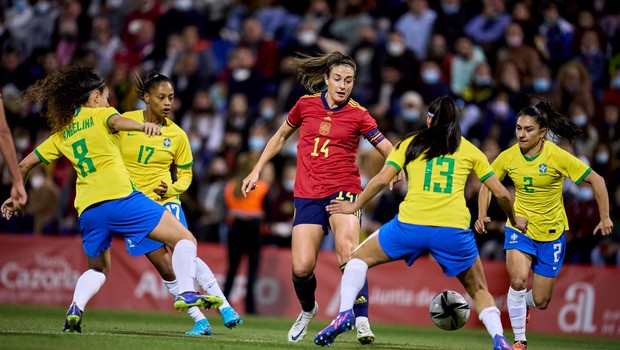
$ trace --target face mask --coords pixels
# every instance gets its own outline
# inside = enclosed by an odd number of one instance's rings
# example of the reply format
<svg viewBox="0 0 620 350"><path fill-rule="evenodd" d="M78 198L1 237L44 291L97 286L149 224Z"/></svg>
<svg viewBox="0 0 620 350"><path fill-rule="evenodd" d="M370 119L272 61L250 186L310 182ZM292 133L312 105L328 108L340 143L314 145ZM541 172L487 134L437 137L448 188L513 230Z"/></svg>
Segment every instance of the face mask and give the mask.
<svg viewBox="0 0 620 350"><path fill-rule="evenodd" d="M121 7L123 1L121 0L107 0L107 6L115 9Z"/></svg>
<svg viewBox="0 0 620 350"><path fill-rule="evenodd" d="M602 152L597 152L595 156L595 161L600 164L607 164L609 160L609 153L604 151L600 151Z"/></svg>
<svg viewBox="0 0 620 350"><path fill-rule="evenodd" d="M43 184L45 180L43 176L39 174L36 174L31 177L29 181L30 181L30 184L33 189L36 189L40 188Z"/></svg>
<svg viewBox="0 0 620 350"><path fill-rule="evenodd" d="M14 3L14 7L13 7L16 12L21 12L26 9L28 5L27 1L23 0L19 0Z"/></svg>
<svg viewBox="0 0 620 350"><path fill-rule="evenodd" d="M249 69L239 68L238 69L234 69L232 73L232 77L234 80L239 82L247 80L250 77L251 73Z"/></svg>
<svg viewBox="0 0 620 350"><path fill-rule="evenodd" d="M194 139L190 139L190 146L192 153L198 152L200 150L202 143L202 141L198 138L192 138Z"/></svg>
<svg viewBox="0 0 620 350"><path fill-rule="evenodd" d="M507 41L508 46L513 47L519 47L521 46L523 42L523 38L520 36L510 36L506 38L506 43Z"/></svg>
<svg viewBox="0 0 620 350"><path fill-rule="evenodd" d="M611 83L611 86L615 88L620 89L620 76L616 77L614 77Z"/></svg>
<svg viewBox="0 0 620 350"><path fill-rule="evenodd" d="M28 147L30 143L28 138L22 137L20 137L15 139L15 146L18 151L23 151Z"/></svg>
<svg viewBox="0 0 620 350"><path fill-rule="evenodd" d="M192 8L192 0L176 0L173 6L178 10L181 11L186 11Z"/></svg>
<svg viewBox="0 0 620 350"><path fill-rule="evenodd" d="M43 14L47 12L51 6L49 2L38 2L34 7L34 9L35 13L39 14Z"/></svg>
<svg viewBox="0 0 620 350"><path fill-rule="evenodd" d="M496 101L492 106L492 110L495 115L498 116L504 117L508 115L510 107L509 106L505 101Z"/></svg>
<svg viewBox="0 0 620 350"><path fill-rule="evenodd" d="M580 187L576 195L579 200L585 202L589 201L593 199L593 192L592 188L583 186L584 187Z"/></svg>
<svg viewBox="0 0 620 350"><path fill-rule="evenodd" d="M460 6L457 4L441 4L441 7L444 13L449 15L458 13L460 9Z"/></svg>
<svg viewBox="0 0 620 350"><path fill-rule="evenodd" d="M248 146L251 151L262 151L266 144L266 140L262 137L258 136L253 136L249 138L248 142Z"/></svg>
<svg viewBox="0 0 620 350"><path fill-rule="evenodd" d="M492 79L490 76L475 76L474 79L474 83L477 85L482 86L486 86L491 85Z"/></svg>
<svg viewBox="0 0 620 350"><path fill-rule="evenodd" d="M406 48L404 44L399 42L389 42L386 48L388 53L393 56L398 56L402 55L405 51Z"/></svg>
<svg viewBox="0 0 620 350"><path fill-rule="evenodd" d="M420 119L420 114L421 114L420 110L410 108L406 109L403 109L402 114L403 120L411 122L416 121Z"/></svg>
<svg viewBox="0 0 620 350"><path fill-rule="evenodd" d="M275 110L272 108L264 108L260 113L262 118L268 120L272 120L275 115Z"/></svg>
<svg viewBox="0 0 620 350"><path fill-rule="evenodd" d="M282 184L283 189L288 192L293 192L294 190L295 181L293 180L284 180Z"/></svg>
<svg viewBox="0 0 620 350"><path fill-rule="evenodd" d="M434 84L438 82L440 78L439 72L433 69L426 69L422 71L421 77L423 81L427 84Z"/></svg>
<svg viewBox="0 0 620 350"><path fill-rule="evenodd" d="M310 46L316 43L318 37L317 33L311 30L304 30L299 33L297 38L299 42L302 46Z"/></svg>
<svg viewBox="0 0 620 350"><path fill-rule="evenodd" d="M593 56L597 54L599 50L595 48L588 49L584 48L581 48L580 50L583 55L586 56Z"/></svg>
<svg viewBox="0 0 620 350"><path fill-rule="evenodd" d="M534 78L533 83L533 87L535 91L540 92L545 92L549 91L550 87L550 82L547 80L543 78Z"/></svg>
<svg viewBox="0 0 620 350"><path fill-rule="evenodd" d="M581 127L585 126L587 123L588 119L586 115L580 114L581 115L576 115L572 117L572 121L576 124Z"/></svg>

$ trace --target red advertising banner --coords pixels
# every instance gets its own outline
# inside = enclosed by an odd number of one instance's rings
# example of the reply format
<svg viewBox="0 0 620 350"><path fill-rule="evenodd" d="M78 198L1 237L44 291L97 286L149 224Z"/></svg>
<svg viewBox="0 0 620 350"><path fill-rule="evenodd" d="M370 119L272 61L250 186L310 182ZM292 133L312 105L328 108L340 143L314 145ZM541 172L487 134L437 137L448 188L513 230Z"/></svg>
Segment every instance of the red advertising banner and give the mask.
<svg viewBox="0 0 620 350"><path fill-rule="evenodd" d="M76 280L86 268L86 260L79 237L36 237L1 234L0 239L0 304L32 304L69 306ZM533 310L528 330L538 332L620 337L620 302L616 295L620 287L620 268L565 265L558 278L553 299L547 311ZM428 309L431 298L442 290L450 289L460 292L470 300L456 279L445 277L436 263L431 258L422 258L409 268L401 261L373 268L369 272L370 294L370 318L375 321L431 326ZM173 311L172 299L156 271L144 257L132 257L127 254L123 240L114 240L111 250L112 268L105 284L87 307L124 309ZM300 310L290 279L291 263L290 249L264 248L261 255L260 273L256 288L256 303L259 314L294 318ZM332 252L321 252L315 273L318 281L317 299L321 307L319 318L329 320L337 313L339 305L339 287L341 275L335 256ZM488 285L501 311L505 328L510 327L505 304L509 282L504 263L488 261L484 263ZM222 286L227 267L226 246L199 244L198 254L213 270ZM246 278L246 265L241 264L229 301L243 314ZM473 311L466 327L483 327Z"/></svg>

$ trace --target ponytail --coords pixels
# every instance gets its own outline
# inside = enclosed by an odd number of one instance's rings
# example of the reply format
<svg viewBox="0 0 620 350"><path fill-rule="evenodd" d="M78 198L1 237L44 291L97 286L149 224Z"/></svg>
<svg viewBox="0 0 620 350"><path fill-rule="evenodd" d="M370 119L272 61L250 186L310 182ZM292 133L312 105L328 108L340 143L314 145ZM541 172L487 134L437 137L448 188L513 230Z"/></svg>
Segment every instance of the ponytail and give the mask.
<svg viewBox="0 0 620 350"><path fill-rule="evenodd" d="M136 83L136 91L137 95L140 99L144 101L144 96L149 93L150 89L156 85L162 82L167 82L172 85L171 80L166 76L162 74L155 72L148 73L141 69L138 73L132 73Z"/></svg>
<svg viewBox="0 0 620 350"><path fill-rule="evenodd" d="M570 141L574 140L577 136L582 135L582 128L573 122L565 116L554 110L547 100L540 98L540 102L533 106L526 107L519 112L518 116L529 116L534 118L541 128L546 128L552 131L555 136L564 138Z"/></svg>
<svg viewBox="0 0 620 350"><path fill-rule="evenodd" d="M335 52L318 56L313 56L302 54L300 56L293 59L295 65L298 71L298 77L302 85L309 91L313 93L320 91L320 88L324 82L324 77L329 75L333 67L339 65L346 65L351 67L355 73L357 68L355 62L352 58L337 51Z"/></svg>

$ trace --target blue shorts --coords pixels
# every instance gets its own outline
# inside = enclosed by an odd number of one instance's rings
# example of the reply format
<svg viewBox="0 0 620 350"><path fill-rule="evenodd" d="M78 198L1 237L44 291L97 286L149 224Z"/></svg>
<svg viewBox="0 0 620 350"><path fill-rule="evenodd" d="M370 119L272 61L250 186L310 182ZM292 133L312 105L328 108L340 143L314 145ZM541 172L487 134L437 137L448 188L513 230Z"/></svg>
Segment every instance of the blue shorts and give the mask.
<svg viewBox="0 0 620 350"><path fill-rule="evenodd" d="M127 238L138 244L158 225L164 212L165 208L149 198L141 192L135 191L126 197L99 203L88 208L79 216L78 221L81 229L83 249L89 257L96 257L111 246L111 236L118 235Z"/></svg>
<svg viewBox="0 0 620 350"><path fill-rule="evenodd" d="M164 246L164 244L160 242L148 238L144 238L140 243L136 243L130 238L125 238L127 251L132 256L139 256L147 254L160 248ZM182 208L180 204L172 202L170 202L163 205L163 207L169 211L187 228L187 224L185 216Z"/></svg>
<svg viewBox="0 0 620 350"><path fill-rule="evenodd" d="M533 272L544 277L555 278L558 274L562 267L566 249L566 242L564 233L557 239L553 241L545 242L536 241L518 231L506 226L504 249L506 250L515 249L532 256L532 264L531 268Z"/></svg>
<svg viewBox="0 0 620 350"><path fill-rule="evenodd" d="M329 221L330 213L325 209L332 199L343 200L354 202L357 200L358 194L345 191L341 191L328 197L317 199L294 198L294 213L293 226L301 224L316 224L321 225L324 231L327 232L329 225ZM359 209L355 214L360 220L361 224L361 212Z"/></svg>
<svg viewBox="0 0 620 350"><path fill-rule="evenodd" d="M410 266L422 255L430 252L441 267L445 275L452 277L456 276L472 266L478 255L478 251L473 233L470 228L462 229L447 227L417 225L400 222L397 215L390 221L382 226L379 231L378 238L379 243L384 252L393 260L404 260Z"/></svg>

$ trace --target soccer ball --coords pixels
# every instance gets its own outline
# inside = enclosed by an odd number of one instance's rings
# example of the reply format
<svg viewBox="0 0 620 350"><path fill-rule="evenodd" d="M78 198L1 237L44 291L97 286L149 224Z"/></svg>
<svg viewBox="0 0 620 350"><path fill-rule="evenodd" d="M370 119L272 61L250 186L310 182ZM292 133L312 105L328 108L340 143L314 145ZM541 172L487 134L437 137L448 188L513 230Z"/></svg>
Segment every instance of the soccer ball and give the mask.
<svg viewBox="0 0 620 350"><path fill-rule="evenodd" d="M470 314L470 309L468 303L462 295L454 291L447 290L436 295L432 300L429 311L431 319L436 326L444 330L451 331L456 330L464 326L468 319Z"/></svg>

